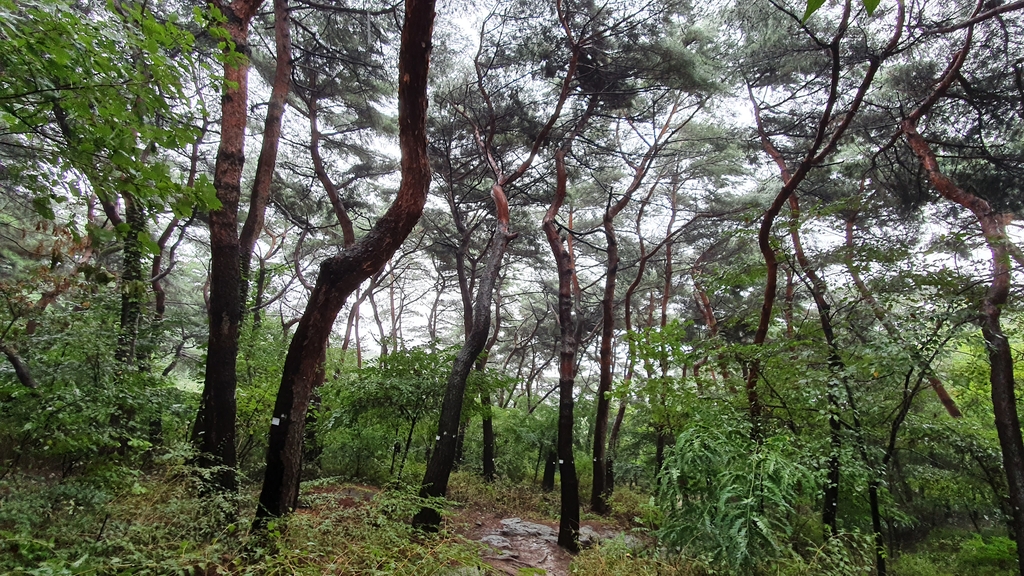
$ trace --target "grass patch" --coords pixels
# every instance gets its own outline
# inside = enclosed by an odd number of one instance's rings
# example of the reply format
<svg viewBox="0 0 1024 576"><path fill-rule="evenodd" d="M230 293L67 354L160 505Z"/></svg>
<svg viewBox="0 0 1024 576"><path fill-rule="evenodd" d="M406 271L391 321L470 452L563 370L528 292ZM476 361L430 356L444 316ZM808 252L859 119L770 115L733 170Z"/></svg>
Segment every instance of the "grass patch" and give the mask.
<svg viewBox="0 0 1024 576"><path fill-rule="evenodd" d="M418 575L436 574L449 567L481 567L479 547L448 532L428 535L411 529L409 518L424 503L412 490L399 488L376 491L363 486L320 484L303 499L310 506L272 524L267 534L255 539L248 531L255 502L254 494L229 498L200 496L189 475L176 470L123 483L116 489L99 487L85 479L56 483L45 478L21 476L0 483L0 574L151 574L372 575L377 574Z"/></svg>

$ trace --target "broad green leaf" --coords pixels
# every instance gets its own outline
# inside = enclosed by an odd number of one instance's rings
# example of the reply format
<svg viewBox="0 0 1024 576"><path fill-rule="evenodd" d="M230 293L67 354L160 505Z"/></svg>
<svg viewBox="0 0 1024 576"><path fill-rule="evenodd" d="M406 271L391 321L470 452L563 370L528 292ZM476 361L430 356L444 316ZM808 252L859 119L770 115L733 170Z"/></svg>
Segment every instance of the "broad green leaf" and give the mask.
<svg viewBox="0 0 1024 576"><path fill-rule="evenodd" d="M807 22L812 15L820 8L824 5L825 0L808 0L807 6L804 14L802 20L803 22Z"/></svg>

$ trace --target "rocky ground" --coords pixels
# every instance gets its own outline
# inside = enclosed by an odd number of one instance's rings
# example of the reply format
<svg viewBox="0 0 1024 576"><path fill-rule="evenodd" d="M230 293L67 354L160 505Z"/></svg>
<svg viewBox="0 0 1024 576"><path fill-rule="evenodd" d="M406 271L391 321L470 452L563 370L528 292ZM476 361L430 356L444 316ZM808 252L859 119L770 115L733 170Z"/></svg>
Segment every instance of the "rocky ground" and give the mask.
<svg viewBox="0 0 1024 576"><path fill-rule="evenodd" d="M503 574L515 575L524 574L524 569L543 570L533 573L554 576L568 575L572 556L557 545L557 524L525 521L519 517L504 518L478 510L465 510L456 516L463 521L460 532L468 538L479 541L488 546L483 559L496 570ZM633 536L622 535L620 530L592 522L584 522L580 531L580 543L584 549L605 539L622 538L629 544L636 544Z"/></svg>

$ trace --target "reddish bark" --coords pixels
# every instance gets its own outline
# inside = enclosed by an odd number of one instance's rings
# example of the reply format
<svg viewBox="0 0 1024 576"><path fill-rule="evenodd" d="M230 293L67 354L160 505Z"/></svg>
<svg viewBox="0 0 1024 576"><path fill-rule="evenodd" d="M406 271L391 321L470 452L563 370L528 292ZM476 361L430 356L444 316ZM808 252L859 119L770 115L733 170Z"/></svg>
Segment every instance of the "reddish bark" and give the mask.
<svg viewBox="0 0 1024 576"><path fill-rule="evenodd" d="M346 248L352 246L355 242L355 237L353 224L342 201L338 192L338 188L328 174L324 166L320 152L319 143L321 136L318 126L318 106L319 94L317 90L317 74L315 70L311 73L310 88L311 93L307 103L310 126L310 148L314 171L327 193L343 233L343 244Z"/></svg>
<svg viewBox="0 0 1024 576"><path fill-rule="evenodd" d="M771 243L772 230L775 219L788 200L813 167L819 164L832 153L856 116L880 66L896 49L903 32L905 12L902 0L897 2L897 20L891 37L881 53L869 59L864 75L847 111L835 122L837 115L834 110L838 100L843 58L840 48L847 31L851 12L851 3L846 3L841 21L832 40L826 47L831 60L831 77L825 106L819 118L814 137L797 169L790 174L787 166L781 165L784 185L764 214L758 233L758 245L766 264L767 276L760 316L753 343L759 346L766 341L777 291L778 261ZM762 408L757 389L757 382L760 377L760 362L754 359L747 372L746 385L753 437L759 437ZM762 126L759 108L750 89L750 98L754 106L755 115L762 141L767 147L771 145Z"/></svg>
<svg viewBox="0 0 1024 576"><path fill-rule="evenodd" d="M222 489L233 492L237 486L235 472L237 460L235 441L236 404L235 400L238 335L242 304L240 294L240 256L237 226L244 153L245 130L248 117L247 94L248 60L235 55L225 59L223 92L221 102L221 138L214 171L214 185L221 207L210 212L209 223L211 250L210 293L208 308L210 330L207 351L207 361L203 392L191 439L199 453L197 464L204 468L218 468L213 481ZM236 0L230 4L216 2L227 20L223 25L230 35L235 51L243 55L249 53L248 36L250 23L263 0Z"/></svg>
<svg viewBox="0 0 1024 576"><path fill-rule="evenodd" d="M256 240L263 229L265 212L270 198L270 189L275 170L281 134L283 116L290 87L292 71L291 40L288 0L273 0L276 60L275 71L264 127L261 151L258 159L246 218L239 239L240 261L241 305L246 306L251 270L251 259Z"/></svg>
<svg viewBox="0 0 1024 576"><path fill-rule="evenodd" d="M386 213L360 241L340 254L324 261L303 315L298 324L286 357L281 386L276 399L269 439L266 471L254 525L261 528L268 518L284 515L294 509L298 497L305 418L319 369L334 322L347 297L386 263L413 229L422 214L430 181L430 170L426 149L427 80L434 15L434 0L407 0L399 58L398 105L402 179L396 199Z"/></svg>
<svg viewBox="0 0 1024 576"><path fill-rule="evenodd" d="M558 544L564 548L574 552L579 550L579 503L578 484L572 446L573 424L575 362L579 339L579 332L573 316L574 296L572 259L555 223L555 218L566 197L567 179L565 164L566 151L564 147L555 152L556 176L557 180L555 196L543 220L543 228L555 259L559 278L558 305L558 317L560 332L559 357L559 409L557 451L561 476L561 499Z"/></svg>
<svg viewBox="0 0 1024 576"><path fill-rule="evenodd" d="M1014 388L1013 357L1009 342L1000 325L1001 310L1008 300L1011 282L1010 249L1011 241L1006 232L1004 215L998 213L983 199L961 188L942 173L934 153L927 142L917 131L916 122L921 115L916 113L902 123L902 130L911 148L920 161L930 181L943 197L971 211L979 223L983 235L991 253L992 265L992 282L980 308L979 318L989 357L991 391L996 427L1002 453L1013 519L1013 527L1017 542L1024 542L1024 450ZM1018 546L1018 562L1020 569L1024 572L1024 546ZM961 56L965 56L970 42L970 32Z"/></svg>

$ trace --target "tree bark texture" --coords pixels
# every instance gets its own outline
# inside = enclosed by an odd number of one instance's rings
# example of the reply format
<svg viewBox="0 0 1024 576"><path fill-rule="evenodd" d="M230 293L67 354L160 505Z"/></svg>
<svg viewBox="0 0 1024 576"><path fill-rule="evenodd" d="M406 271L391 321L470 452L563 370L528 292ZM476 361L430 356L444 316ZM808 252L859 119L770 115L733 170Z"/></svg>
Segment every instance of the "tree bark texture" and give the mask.
<svg viewBox="0 0 1024 576"><path fill-rule="evenodd" d="M305 416L317 375L335 319L346 299L361 283L381 269L413 229L421 216L430 182L430 172L426 143L427 81L434 15L434 0L407 0L399 58L398 99L402 181L395 201L367 235L349 249L323 262L316 282L290 344L275 405L269 439L265 477L254 524L258 527L269 517L281 516L294 509L298 498Z"/></svg>
<svg viewBox="0 0 1024 576"><path fill-rule="evenodd" d="M235 440L236 402L236 362L242 303L241 298L239 245L237 223L244 155L245 129L248 116L247 85L249 62L248 34L251 21L263 0L237 0L228 5L218 1L218 6L227 19L225 26L241 59L233 57L226 60L224 71L225 79L221 103L221 137L214 170L214 185L221 207L210 212L209 223L211 250L210 292L208 311L210 328L204 386L197 417L192 433L192 441L199 453L197 464L203 468L217 468L213 482L226 492L237 489L235 470L237 460Z"/></svg>
<svg viewBox="0 0 1024 576"><path fill-rule="evenodd" d="M559 357L559 408L557 450L561 480L561 500L558 545L572 552L579 551L580 508L577 478L572 446L574 415L574 400L573 393L578 345L578 332L573 315L574 298L572 258L566 247L565 240L560 236L555 218L566 197L567 177L565 162L566 149L562 148L555 153L556 175L557 180L555 196L543 220L542 226L555 259L559 280L558 303L558 317L560 332Z"/></svg>
<svg viewBox="0 0 1024 576"><path fill-rule="evenodd" d="M38 384L32 375L29 368L13 346L6 344L0 344L0 349L8 359L15 371L15 374L21 384L31 389L38 389Z"/></svg>
<svg viewBox="0 0 1024 576"><path fill-rule="evenodd" d="M555 482L555 476L557 469L558 456L556 450L549 450L546 457L542 482L542 489L546 492L550 492L554 490Z"/></svg>
<svg viewBox="0 0 1024 576"><path fill-rule="evenodd" d="M240 275L241 305L245 307L248 297L252 254L256 241L263 230L266 207L270 198L270 190L276 165L287 96L290 90L292 71L291 40L288 0L273 0L276 61L274 78L265 121L261 150L257 163L246 219L243 225L239 241L241 271Z"/></svg>

